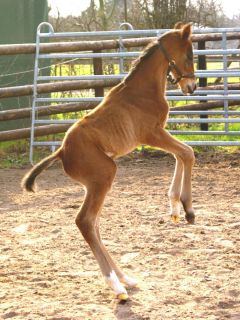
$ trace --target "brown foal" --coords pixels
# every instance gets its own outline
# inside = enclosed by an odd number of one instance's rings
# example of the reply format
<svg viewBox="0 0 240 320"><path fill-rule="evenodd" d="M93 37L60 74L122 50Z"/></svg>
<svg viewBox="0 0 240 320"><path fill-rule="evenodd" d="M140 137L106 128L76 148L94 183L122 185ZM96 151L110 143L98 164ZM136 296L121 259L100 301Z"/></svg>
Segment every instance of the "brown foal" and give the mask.
<svg viewBox="0 0 240 320"><path fill-rule="evenodd" d="M166 33L148 46L137 60L126 78L109 92L99 106L82 119L75 123L67 132L61 146L55 153L44 159L30 170L23 179L22 185L28 191L33 191L34 180L41 172L57 160L61 160L65 171L69 176L83 185L86 190L85 199L76 218L76 223L86 241L89 245L101 269L106 281L120 300L126 300L128 296L124 285L133 286L137 284L136 280L126 275L115 263L110 256L101 239L99 231L99 222L100 214L106 194L110 189L116 173L116 165L113 159L129 153L141 144L157 147L173 154L176 159L176 166L169 193L172 221L178 221L182 203L186 214L186 220L190 223L194 223L194 212L192 206L191 181L192 167L194 163L194 154L192 148L184 144L173 137L164 129L168 117L169 107L165 97L166 79L178 84L184 94L192 94L196 88L196 80L194 74L193 53L191 39L191 24L178 24L174 29Z"/></svg>

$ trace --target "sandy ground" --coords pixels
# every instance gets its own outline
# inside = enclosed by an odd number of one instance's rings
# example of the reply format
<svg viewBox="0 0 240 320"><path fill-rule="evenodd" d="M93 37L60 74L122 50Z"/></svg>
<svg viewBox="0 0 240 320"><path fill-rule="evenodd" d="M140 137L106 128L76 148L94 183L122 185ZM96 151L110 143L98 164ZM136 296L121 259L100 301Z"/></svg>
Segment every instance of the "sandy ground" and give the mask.
<svg viewBox="0 0 240 320"><path fill-rule="evenodd" d="M122 305L115 299L111 291L106 287L92 254L88 248L74 223L76 213L84 195L83 189L64 175L60 167L50 169L38 178L38 193L31 195L21 193L19 182L27 169L0 170L0 184L1 188L0 203L0 319L40 319L63 320L77 319L90 320L134 319L139 320L191 319L198 320L231 319L240 320L240 154L203 154L197 157L193 179L193 196L197 217L195 225L187 225L183 217L178 225L172 224L169 219L169 210L167 194L174 168L174 159L169 156L149 156L144 158L132 156L118 161L119 170L112 190L106 200L102 216L101 232L105 243L115 258L128 274L139 279L139 288L129 290L130 300Z"/></svg>

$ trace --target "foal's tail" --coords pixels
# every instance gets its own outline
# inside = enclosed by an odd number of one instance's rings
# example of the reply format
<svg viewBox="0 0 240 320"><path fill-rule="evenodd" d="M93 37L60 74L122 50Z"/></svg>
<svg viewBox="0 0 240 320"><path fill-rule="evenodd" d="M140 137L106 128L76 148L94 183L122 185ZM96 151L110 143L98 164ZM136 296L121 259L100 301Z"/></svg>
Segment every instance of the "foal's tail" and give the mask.
<svg viewBox="0 0 240 320"><path fill-rule="evenodd" d="M22 188L29 192L34 192L34 183L36 178L43 170L48 168L49 167L56 161L61 159L60 155L61 149L58 149L58 150L49 156L45 158L38 163L26 174L22 180L21 184Z"/></svg>

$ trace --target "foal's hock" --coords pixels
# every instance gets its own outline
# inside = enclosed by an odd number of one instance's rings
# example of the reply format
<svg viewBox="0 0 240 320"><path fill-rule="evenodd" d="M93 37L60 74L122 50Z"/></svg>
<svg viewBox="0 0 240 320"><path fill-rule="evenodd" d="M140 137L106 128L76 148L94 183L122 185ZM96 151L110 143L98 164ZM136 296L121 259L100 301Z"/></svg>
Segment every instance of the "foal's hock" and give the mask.
<svg viewBox="0 0 240 320"><path fill-rule="evenodd" d="M84 201L76 218L76 223L83 236L89 245L99 265L107 283L113 290L118 299L125 300L129 297L124 285L135 286L138 282L127 275L116 265L102 242L99 230L99 222L101 209L106 195L111 187L116 171L116 166L114 159L130 152L140 144L144 144L160 148L173 154L176 159L176 166L169 192L171 217L174 222L178 222L181 206L183 205L188 223L194 223L194 212L192 207L191 180L192 168L194 161L194 154L191 148L171 136L164 128L168 117L169 107L165 97L165 90L167 77L172 83L177 83L184 94L192 94L196 88L196 83L194 74L193 53L191 39L191 24L178 24L174 29L166 33L148 46L135 62L130 72L120 84L111 89L99 106L82 119L75 123L67 132L61 146L55 153L44 159L30 170L23 179L22 184L27 191L33 191L35 178L45 169L58 160L62 161L65 172L72 178L85 186L86 192Z"/></svg>

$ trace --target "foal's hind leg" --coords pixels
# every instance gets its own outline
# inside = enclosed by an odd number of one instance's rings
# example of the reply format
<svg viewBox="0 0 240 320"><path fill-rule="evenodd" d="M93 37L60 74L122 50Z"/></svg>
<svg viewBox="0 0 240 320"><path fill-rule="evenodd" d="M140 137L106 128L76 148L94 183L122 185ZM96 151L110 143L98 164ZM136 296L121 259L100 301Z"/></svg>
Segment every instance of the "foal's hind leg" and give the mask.
<svg viewBox="0 0 240 320"><path fill-rule="evenodd" d="M127 300L127 292L119 280L109 258L110 257L106 250L101 243L98 227L99 217L104 200L107 193L111 187L116 171L116 166L114 162L101 151L91 144L87 145L88 154L84 153L81 154L82 147L78 144L78 149L74 148L78 152L72 153L70 148L66 149L65 161L63 162L65 170L71 177L85 185L86 191L84 202L76 219L76 223L84 238L89 245L99 265L103 275L107 283L113 290L117 297L121 300Z"/></svg>
<svg viewBox="0 0 240 320"><path fill-rule="evenodd" d="M102 241L99 230L99 223L97 223L96 228L97 234L103 250L108 261L115 272L121 283L123 283L129 287L134 287L138 284L137 280L125 274L116 264L108 252L105 246Z"/></svg>
<svg viewBox="0 0 240 320"><path fill-rule="evenodd" d="M127 294L126 290L122 285L116 275L106 256L101 244L99 240L96 228L96 221L98 213L101 207L108 189L104 184L99 184L95 182L94 185L88 186L86 196L84 202L78 215L76 219L76 223L84 238L89 245L99 265L106 282L113 290L117 297L121 300L127 299Z"/></svg>

